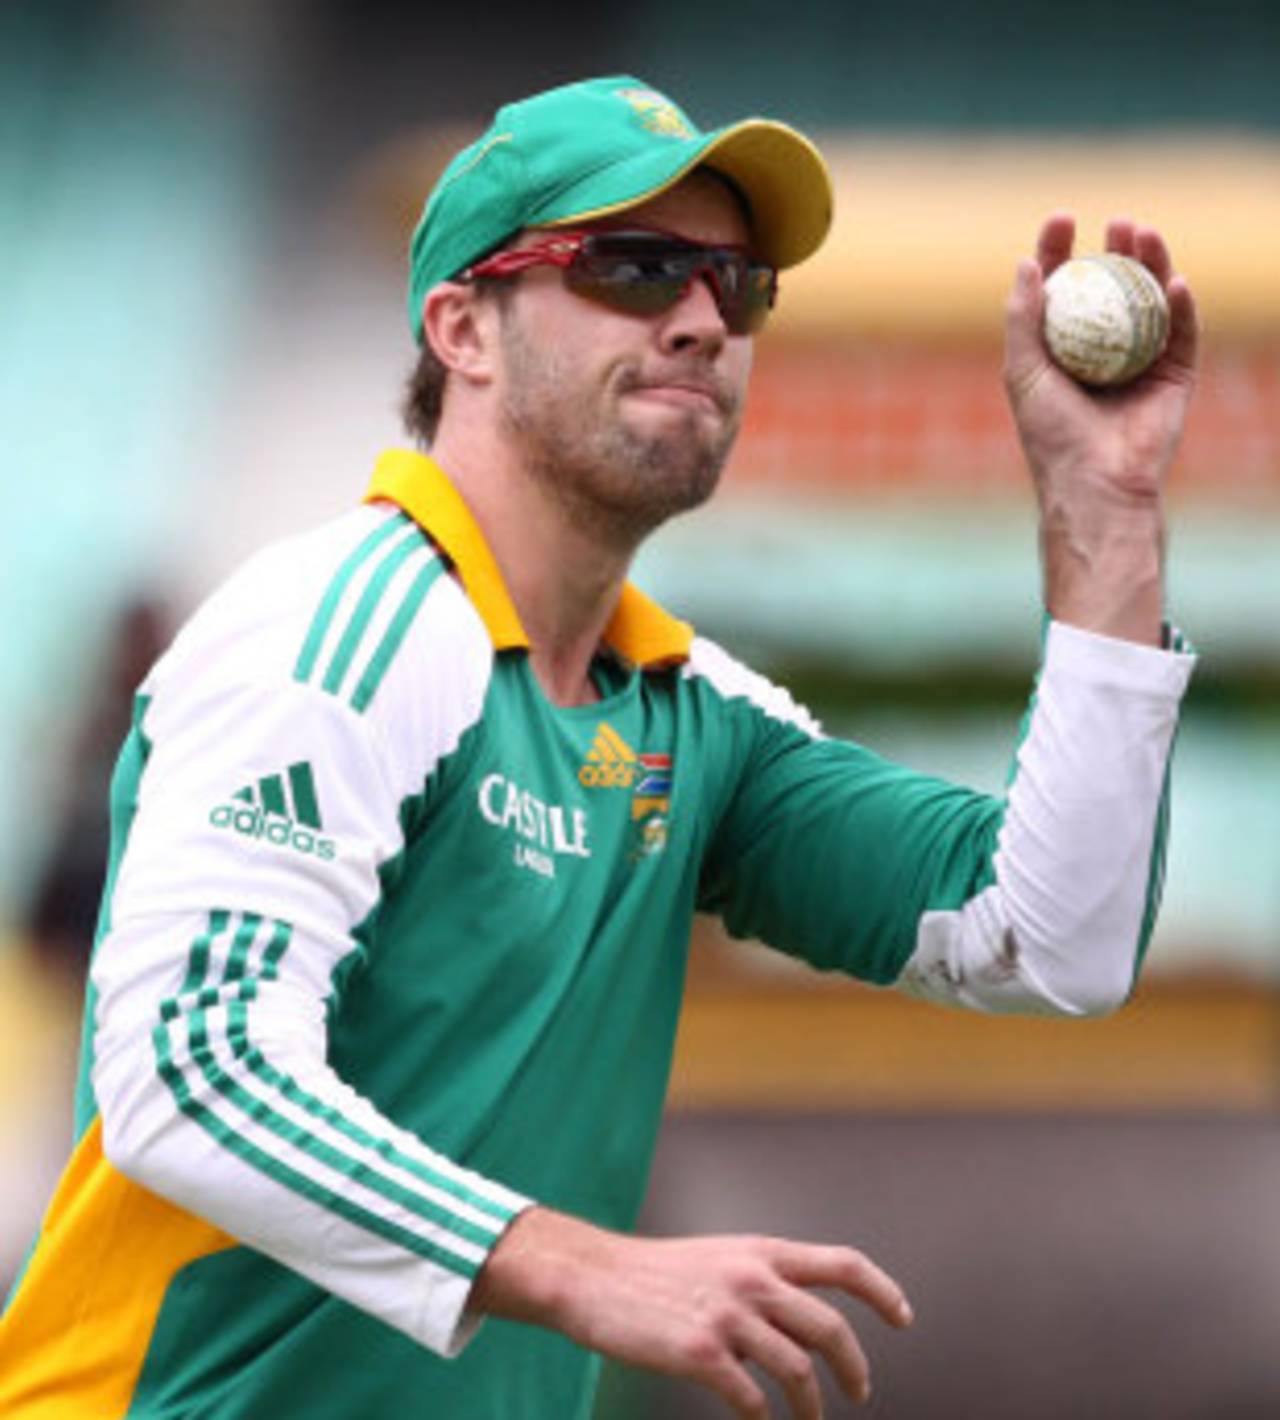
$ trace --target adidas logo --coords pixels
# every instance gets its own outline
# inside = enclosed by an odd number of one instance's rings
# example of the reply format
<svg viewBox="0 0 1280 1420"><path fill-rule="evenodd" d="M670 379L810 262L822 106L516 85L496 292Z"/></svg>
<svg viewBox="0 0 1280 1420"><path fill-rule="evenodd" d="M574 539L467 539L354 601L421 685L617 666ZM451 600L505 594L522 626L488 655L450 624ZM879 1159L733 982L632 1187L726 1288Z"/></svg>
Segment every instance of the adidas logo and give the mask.
<svg viewBox="0 0 1280 1420"><path fill-rule="evenodd" d="M639 757L608 723L601 721L594 740L578 773L579 780L585 787L631 788L640 772Z"/></svg>
<svg viewBox="0 0 1280 1420"><path fill-rule="evenodd" d="M323 826L312 771L308 761L290 765L284 774L269 775L236 791L229 802L217 806L210 812L210 822L215 828L231 830L245 837L259 839L325 860L336 858L336 846L333 839L320 836L318 832Z"/></svg>

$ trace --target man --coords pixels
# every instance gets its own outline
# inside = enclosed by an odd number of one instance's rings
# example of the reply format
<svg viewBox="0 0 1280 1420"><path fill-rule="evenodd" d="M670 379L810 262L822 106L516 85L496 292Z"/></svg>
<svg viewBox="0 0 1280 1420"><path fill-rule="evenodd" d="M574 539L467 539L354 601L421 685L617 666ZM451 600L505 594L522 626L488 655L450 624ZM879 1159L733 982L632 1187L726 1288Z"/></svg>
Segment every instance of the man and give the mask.
<svg viewBox="0 0 1280 1420"><path fill-rule="evenodd" d="M423 350L409 417L432 453L386 455L361 509L253 559L198 612L145 682L112 792L116 840L89 1005L78 1145L0 1332L0 1411L8 1417L586 1417L600 1353L698 1380L745 1417L768 1413L757 1371L774 1377L801 1420L821 1415L815 1356L856 1399L868 1394L868 1367L849 1323L812 1288L839 1288L900 1326L912 1315L899 1286L855 1250L762 1238L631 1238L666 1082L694 908L820 965L980 1009L1098 1013L1126 998L1150 930L1162 852L1162 787L1190 656L1163 647L1161 487L1192 387L1194 307L1157 233L1113 222L1109 245L1144 259L1167 289L1174 322L1168 353L1140 385L1102 400L1049 366L1038 329L1043 274L1070 254L1070 219L1050 218L1007 308L1007 384L1041 504L1048 631L1037 697L1006 802L960 790L823 737L807 712L625 583L633 551L654 526L711 494L742 414L752 341L772 302L776 268L803 260L826 234L831 189L820 157L798 133L761 119L700 135L673 104L633 78L573 84L508 107L442 177L413 240L410 315Z"/></svg>

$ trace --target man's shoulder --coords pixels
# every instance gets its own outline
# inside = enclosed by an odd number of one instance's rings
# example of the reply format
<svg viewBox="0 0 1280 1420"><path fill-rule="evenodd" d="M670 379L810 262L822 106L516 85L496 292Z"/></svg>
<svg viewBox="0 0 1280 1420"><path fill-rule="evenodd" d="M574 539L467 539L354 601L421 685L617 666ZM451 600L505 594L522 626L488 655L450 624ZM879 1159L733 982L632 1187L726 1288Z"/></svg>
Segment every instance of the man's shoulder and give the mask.
<svg viewBox="0 0 1280 1420"><path fill-rule="evenodd" d="M711 639L699 635L694 637L688 659L683 668L683 679L686 685L705 694L712 704L729 712L750 713L792 726L813 737L822 735L820 723L806 707L795 700L790 691L749 667Z"/></svg>
<svg viewBox="0 0 1280 1420"><path fill-rule="evenodd" d="M341 700L358 713L366 713L396 685L417 680L426 662L437 675L443 661L468 680L488 675L492 649L483 625L433 541L409 518L394 506L361 505L309 530L266 545L233 572L198 608L150 677L158 684L209 678L266 683L292 683L308 686Z"/></svg>

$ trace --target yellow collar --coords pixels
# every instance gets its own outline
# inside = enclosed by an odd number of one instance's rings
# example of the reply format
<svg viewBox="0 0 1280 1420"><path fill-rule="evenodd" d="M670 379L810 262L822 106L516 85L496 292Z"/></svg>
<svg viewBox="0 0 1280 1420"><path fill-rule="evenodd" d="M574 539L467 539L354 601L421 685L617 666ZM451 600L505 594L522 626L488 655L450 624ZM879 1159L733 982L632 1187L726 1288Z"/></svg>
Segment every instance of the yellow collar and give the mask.
<svg viewBox="0 0 1280 1420"><path fill-rule="evenodd" d="M429 456L395 448L380 455L363 501L389 501L397 505L425 530L452 561L468 595L484 621L496 650L528 648L529 642L495 560L471 511L443 471ZM603 636L606 643L630 662L645 669L655 669L688 659L694 629L670 615L630 583L626 583Z"/></svg>

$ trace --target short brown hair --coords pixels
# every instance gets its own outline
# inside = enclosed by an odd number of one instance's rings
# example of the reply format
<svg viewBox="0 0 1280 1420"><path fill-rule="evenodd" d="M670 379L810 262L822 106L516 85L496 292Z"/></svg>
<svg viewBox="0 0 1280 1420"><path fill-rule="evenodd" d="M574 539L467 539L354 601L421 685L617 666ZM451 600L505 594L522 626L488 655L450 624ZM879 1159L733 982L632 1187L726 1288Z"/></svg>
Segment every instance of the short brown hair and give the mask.
<svg viewBox="0 0 1280 1420"><path fill-rule="evenodd" d="M400 412L406 431L421 448L429 449L435 437L439 422L448 370L436 354L425 334L418 358L406 382Z"/></svg>

